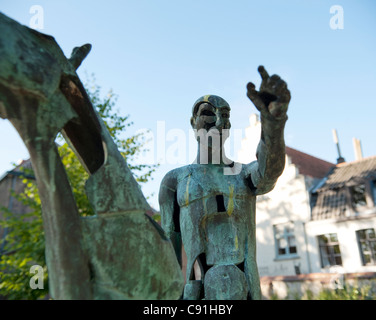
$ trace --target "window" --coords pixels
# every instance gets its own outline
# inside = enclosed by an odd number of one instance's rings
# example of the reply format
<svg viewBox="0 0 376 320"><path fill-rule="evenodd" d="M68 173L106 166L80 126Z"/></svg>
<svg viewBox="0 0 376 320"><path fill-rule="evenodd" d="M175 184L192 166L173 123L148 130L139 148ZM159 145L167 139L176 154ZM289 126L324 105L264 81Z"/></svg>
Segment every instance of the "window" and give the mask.
<svg viewBox="0 0 376 320"><path fill-rule="evenodd" d="M342 265L342 261L339 243L338 241L337 234L333 233L329 234L326 234L318 236L319 247L321 259L321 265L323 268L325 267L337 265Z"/></svg>
<svg viewBox="0 0 376 320"><path fill-rule="evenodd" d="M316 191L315 193L311 193L310 203L311 209L316 206L317 201L318 197L318 193Z"/></svg>
<svg viewBox="0 0 376 320"><path fill-rule="evenodd" d="M366 198L366 189L365 184L360 184L362 185L358 185L351 187L350 186L351 197L352 203L355 209L356 208L362 207L367 205Z"/></svg>
<svg viewBox="0 0 376 320"><path fill-rule="evenodd" d="M360 251L363 265L375 265L376 263L376 240L375 229L371 228L367 229L359 230L356 232Z"/></svg>
<svg viewBox="0 0 376 320"><path fill-rule="evenodd" d="M274 232L276 248L276 254L278 258L290 257L291 255L296 256L297 252L296 242L294 232L294 225L292 221L288 223L274 225Z"/></svg>

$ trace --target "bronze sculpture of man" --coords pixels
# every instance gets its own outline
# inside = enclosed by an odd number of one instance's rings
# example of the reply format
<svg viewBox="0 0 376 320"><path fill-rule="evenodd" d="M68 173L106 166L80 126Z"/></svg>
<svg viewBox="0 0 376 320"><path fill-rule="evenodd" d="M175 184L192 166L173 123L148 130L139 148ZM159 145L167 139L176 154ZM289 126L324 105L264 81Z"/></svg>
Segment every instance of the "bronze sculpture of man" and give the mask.
<svg viewBox="0 0 376 320"><path fill-rule="evenodd" d="M225 156L223 147L231 125L229 117L231 108L224 99L213 95L204 96L197 100L193 107L191 123L198 141L198 152L196 160L193 164L175 169L167 173L161 184L159 196L162 224L166 234L171 239L180 264L182 243L187 256L186 284L184 290L183 299L261 299L261 293L256 258L256 239L255 212L256 196L267 193L272 190L285 165L285 157L284 128L287 117L286 113L290 99L290 94L286 82L276 75L270 76L261 65L258 70L263 80L258 92L252 82L247 84L247 95L260 112L262 128L261 137L256 154L257 160L248 164L235 163ZM197 279L194 270L195 262L200 266L201 279Z"/></svg>

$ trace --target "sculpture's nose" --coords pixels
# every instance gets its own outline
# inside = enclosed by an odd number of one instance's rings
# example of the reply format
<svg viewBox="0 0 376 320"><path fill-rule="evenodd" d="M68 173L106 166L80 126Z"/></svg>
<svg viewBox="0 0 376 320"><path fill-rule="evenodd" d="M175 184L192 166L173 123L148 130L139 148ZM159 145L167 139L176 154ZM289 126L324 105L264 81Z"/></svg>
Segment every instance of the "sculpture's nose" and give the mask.
<svg viewBox="0 0 376 320"><path fill-rule="evenodd" d="M216 112L216 117L215 126L218 130L229 129L230 129L231 125L228 117L224 117L219 111L217 114Z"/></svg>
<svg viewBox="0 0 376 320"><path fill-rule="evenodd" d="M216 121L215 125L218 130L220 130L224 129L224 125L225 123L223 118L222 115L217 113L216 117Z"/></svg>

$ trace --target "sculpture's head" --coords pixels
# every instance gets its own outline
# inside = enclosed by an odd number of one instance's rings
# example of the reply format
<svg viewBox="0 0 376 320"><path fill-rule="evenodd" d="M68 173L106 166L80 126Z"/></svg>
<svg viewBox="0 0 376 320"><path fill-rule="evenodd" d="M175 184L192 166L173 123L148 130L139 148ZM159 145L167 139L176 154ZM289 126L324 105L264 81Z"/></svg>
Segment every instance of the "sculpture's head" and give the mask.
<svg viewBox="0 0 376 320"><path fill-rule="evenodd" d="M192 110L191 124L193 129L198 131L194 132L200 132L203 128L205 132L213 131L214 135L217 131L222 138L222 145L229 135L229 129L231 128L230 117L230 107L228 103L222 98L218 96L214 95L206 95L199 98L194 104Z"/></svg>

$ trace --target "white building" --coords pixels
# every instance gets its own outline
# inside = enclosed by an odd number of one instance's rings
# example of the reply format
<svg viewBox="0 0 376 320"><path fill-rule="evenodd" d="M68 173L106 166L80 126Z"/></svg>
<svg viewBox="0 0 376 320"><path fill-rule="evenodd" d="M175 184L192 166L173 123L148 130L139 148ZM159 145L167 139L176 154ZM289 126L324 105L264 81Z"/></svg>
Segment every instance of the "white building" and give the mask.
<svg viewBox="0 0 376 320"><path fill-rule="evenodd" d="M258 198L256 212L257 234L257 260L261 277L287 276L318 273L345 273L376 272L376 240L375 236L376 222L376 157L360 160L353 163L344 163L336 165L291 148L286 147L286 166L275 187L271 192ZM250 116L250 126L246 130L246 136L242 143L242 149L239 153L239 162L247 163L255 159L254 155L260 136L261 125L256 114Z"/></svg>
<svg viewBox="0 0 376 320"><path fill-rule="evenodd" d="M306 225L306 229L309 243L312 272L336 272L345 273L376 272L376 157L374 156L348 163L339 163L333 170L312 192L313 207L311 220Z"/></svg>

